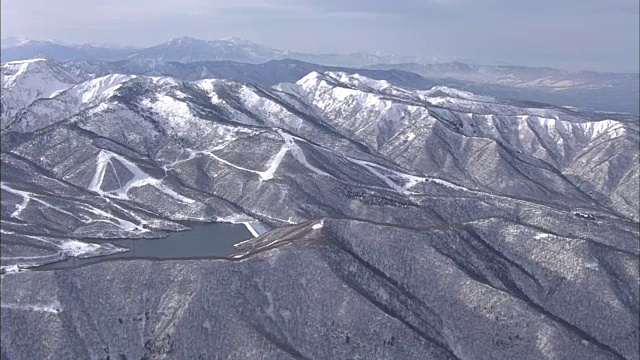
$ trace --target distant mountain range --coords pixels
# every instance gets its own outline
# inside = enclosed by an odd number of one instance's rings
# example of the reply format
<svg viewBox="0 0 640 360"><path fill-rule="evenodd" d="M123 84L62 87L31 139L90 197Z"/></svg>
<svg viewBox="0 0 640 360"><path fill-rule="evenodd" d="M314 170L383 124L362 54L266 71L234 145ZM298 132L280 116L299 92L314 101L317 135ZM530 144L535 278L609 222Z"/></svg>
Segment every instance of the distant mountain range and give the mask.
<svg viewBox="0 0 640 360"><path fill-rule="evenodd" d="M534 88L547 88L559 90L575 87L590 88L596 88L613 87L629 81L638 81L638 73L608 73L588 71L570 72L552 68L537 68L520 66L500 65L493 66L468 64L459 62L449 62L445 63L421 64L415 63L393 64L379 64L367 67L375 69L400 69L417 73L423 76L433 78L451 78L476 82L510 86Z"/></svg>
<svg viewBox="0 0 640 360"><path fill-rule="evenodd" d="M436 59L421 59L413 57L359 53L314 54L281 50L262 46L249 41L235 38L210 41L182 37L148 48L64 44L52 41L39 41L12 38L2 40L2 62L40 58L46 58L59 61L87 61L93 66L105 68L104 62L117 62L107 66L110 74L115 66L126 68L125 73L171 76L177 71L181 73L179 77L185 79L184 72L192 73L185 78L191 80L229 75L229 70L240 77L249 77L260 67L255 65L278 61L283 62L263 66L263 70L286 65L291 72L285 79L281 77L288 69L279 69L279 75L266 82L271 85L284 81L294 81L310 71L327 66L376 70L402 70L418 74L431 81L472 91L505 98L521 99L563 106L571 106L600 111L611 111L638 114L640 106L639 73L567 72L559 69L500 65L482 65L459 62L440 62ZM235 79L242 81L259 81L264 79ZM196 76L193 69L201 69L201 73Z"/></svg>
<svg viewBox="0 0 640 360"><path fill-rule="evenodd" d="M272 60L295 59L328 65L345 66L363 66L387 63L424 62L424 60L415 57L386 55L376 55L356 52L348 53L338 53L318 54L297 52L275 49L259 45L247 40L235 38L227 38L213 41L196 39L189 37L174 38L161 44L146 48L125 47L65 44L53 41L37 41L11 38L2 40L2 62L44 57L60 61L75 60L101 60L105 61L131 59L152 59L171 62L221 61L225 60L249 63L261 63Z"/></svg>
<svg viewBox="0 0 640 360"><path fill-rule="evenodd" d="M24 60L41 57L58 60L104 60L106 61L124 59L131 55L136 49L124 47L103 47L85 44L79 45L58 43L53 41L38 41L26 39L17 39L11 38L2 40L2 48L0 53L0 57L3 62L19 60Z"/></svg>

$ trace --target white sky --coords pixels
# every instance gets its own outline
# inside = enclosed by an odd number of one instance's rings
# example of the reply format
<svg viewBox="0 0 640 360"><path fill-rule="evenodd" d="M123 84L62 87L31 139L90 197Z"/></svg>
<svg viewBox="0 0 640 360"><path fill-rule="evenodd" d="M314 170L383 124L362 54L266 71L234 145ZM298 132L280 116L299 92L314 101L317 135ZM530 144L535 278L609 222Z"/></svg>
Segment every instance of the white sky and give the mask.
<svg viewBox="0 0 640 360"><path fill-rule="evenodd" d="M230 36L244 38L266 46L297 51L320 52L360 51L452 59L469 59L487 62L556 67L573 70L639 71L639 29L638 0L306 0L112 0L108 1L76 0L1 0L1 37L22 37L40 40L53 39L75 43L111 43L144 46L154 45L175 37L188 36L204 39L217 39Z"/></svg>

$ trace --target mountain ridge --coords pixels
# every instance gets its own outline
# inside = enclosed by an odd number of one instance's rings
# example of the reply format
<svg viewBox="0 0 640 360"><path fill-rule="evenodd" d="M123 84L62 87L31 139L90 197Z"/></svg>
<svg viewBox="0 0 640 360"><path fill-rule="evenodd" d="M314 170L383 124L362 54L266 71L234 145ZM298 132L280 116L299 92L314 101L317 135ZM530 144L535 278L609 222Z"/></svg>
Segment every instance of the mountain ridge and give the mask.
<svg viewBox="0 0 640 360"><path fill-rule="evenodd" d="M213 57L199 59L194 61L207 61L228 60L241 62L258 63L271 60L280 60L291 59L317 63L329 66L370 66L374 67L394 65L401 66L445 67L450 69L455 68L468 71L475 68L492 69L507 69L511 68L527 70L553 71L568 74L637 74L637 72L609 72L585 70L575 71L560 70L548 67L543 67L501 64L497 65L489 64L477 64L469 61L453 60L442 60L434 57L428 58L388 54L375 54L360 52L308 53L299 51L283 50L261 45L249 40L236 37L227 37L216 40L205 40L187 36L183 36L170 39L166 42L144 47L119 46L113 45L108 47L95 44L73 44L50 40L43 41L27 39L7 38L2 39L4 49L10 53L4 55L3 62L32 58L40 54L33 54L29 57L19 54L11 54L12 48L25 48L31 45L35 46L54 45L74 49L117 50L128 50L131 56L144 57L148 50L179 45L183 46L188 44L194 47L229 48L235 46L241 50L251 48L272 56L266 60L259 56L248 60L230 57L221 59ZM96 57L76 57L68 58L51 56L53 60L65 61L72 60L103 60L112 61L123 60L127 57L118 52L119 59L103 59ZM342 57L354 56L352 60L338 60ZM330 57L338 58L331 63ZM217 56L214 51L209 56ZM324 62L320 59L327 57ZM167 60L181 62L180 60ZM356 58L360 57L360 63Z"/></svg>
<svg viewBox="0 0 640 360"><path fill-rule="evenodd" d="M44 59L21 73L3 70L3 93L15 93L8 112L3 112L0 229L2 233L2 352L12 359L83 357L108 358L206 358L214 352L221 357L314 358L452 358L485 357L535 359L543 357L637 358L639 281L639 131L638 116L597 113L509 100L438 85L423 89L402 86L400 73L374 72L379 78L338 71L311 71L295 81L268 85L222 78L185 80L175 77L109 73L98 75L88 66L63 66ZM229 258L107 261L51 272L37 266L69 258L110 254L124 250L109 243L116 238L150 238L188 229L188 222L261 222L268 231L240 244ZM30 97L30 87L50 89L57 70L73 79L62 90Z"/></svg>
<svg viewBox="0 0 640 360"><path fill-rule="evenodd" d="M290 59L328 66L381 70L396 69L417 73L432 81L448 82L455 87L466 86L469 90L480 93L489 92L500 97L512 97L565 106L575 106L608 111L640 113L640 75L636 73L608 73L589 71L572 72L550 68L531 67L510 65L484 65L464 63L459 61L446 62L437 59L423 60L411 57L387 55L375 55L363 53L315 54L276 49L262 46L247 40L232 38L217 40L202 40L189 37L180 37L146 48L107 48L90 45L65 45L52 42L25 41L13 39L10 43L18 46L3 46L2 61L18 60L44 56L53 60L64 61L125 61L166 63L179 62L185 63L209 61L233 61L257 65L275 61L286 61Z"/></svg>

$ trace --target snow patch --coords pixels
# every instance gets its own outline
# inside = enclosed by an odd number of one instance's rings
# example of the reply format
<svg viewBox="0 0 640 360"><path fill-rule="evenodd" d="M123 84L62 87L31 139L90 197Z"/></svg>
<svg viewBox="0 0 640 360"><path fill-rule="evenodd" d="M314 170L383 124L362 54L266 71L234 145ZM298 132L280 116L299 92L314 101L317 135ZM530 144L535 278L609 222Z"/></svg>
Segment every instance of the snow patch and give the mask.
<svg viewBox="0 0 640 360"><path fill-rule="evenodd" d="M62 253L67 255L76 257L90 254L100 249L100 245L96 244L82 242L75 240L70 240L62 243L60 246Z"/></svg>
<svg viewBox="0 0 640 360"><path fill-rule="evenodd" d="M535 240L539 240L551 238L552 236L550 234L544 233L540 233L534 236L534 238Z"/></svg>
<svg viewBox="0 0 640 360"><path fill-rule="evenodd" d="M58 314L62 312L63 310L60 303L57 301L46 305L24 304L17 304L1 303L0 307L7 309L28 311L32 311L37 312Z"/></svg>
<svg viewBox="0 0 640 360"><path fill-rule="evenodd" d="M65 210L53 205L46 201L40 199L36 197L37 195L30 192L14 189L10 187L3 182L0 182L0 188L15 195L23 197L22 203L16 205L16 209L11 215L12 217L19 218L19 216L29 203L32 200L45 206L50 208L55 211L78 219L78 216Z"/></svg>
<svg viewBox="0 0 640 360"><path fill-rule="evenodd" d="M312 229L317 230L323 228L323 226L324 220L321 220L321 221L317 223L312 226Z"/></svg>
<svg viewBox="0 0 640 360"><path fill-rule="evenodd" d="M129 200L128 193L131 189L148 185L154 187L160 191L181 202L189 204L195 203L196 201L179 194L162 183L162 180L153 177L144 172L135 164L122 156L104 149L98 154L97 161L96 170L88 188L91 191L97 192L102 196L107 196L124 200ZM117 160L130 172L134 175L128 182L117 189L105 192L101 189L107 166L110 165L115 173L115 168L110 160L114 158Z"/></svg>
<svg viewBox="0 0 640 360"><path fill-rule="evenodd" d="M288 144L286 142L281 148L277 154L269 161L268 168L267 170L260 172L256 172L260 177L262 181L268 180L272 179L277 169L281 163L286 153L288 152L289 148Z"/></svg>
<svg viewBox="0 0 640 360"><path fill-rule="evenodd" d="M2 266L1 269L2 275L9 274L14 274L26 271L28 270L22 266L23 265L17 264L14 265L6 266Z"/></svg>
<svg viewBox="0 0 640 360"><path fill-rule="evenodd" d="M280 129L278 129L278 133L283 139L288 149L292 154L296 160L308 169L319 175L327 176L333 178L333 176L315 167L308 162L304 153L300 147L295 143L295 137L286 133Z"/></svg>
<svg viewBox="0 0 640 360"><path fill-rule="evenodd" d="M428 181L447 187L453 189L461 191L465 191L470 192L470 190L461 186L452 183L445 180L433 178L429 178Z"/></svg>
<svg viewBox="0 0 640 360"><path fill-rule="evenodd" d="M82 104L89 103L99 99L103 99L112 96L122 85L124 83L137 77L134 75L126 75L114 74L88 81L72 88L70 92L74 93L77 97L80 97Z"/></svg>
<svg viewBox="0 0 640 360"><path fill-rule="evenodd" d="M413 193L408 190L420 182L424 182L426 178L403 173L389 169L380 165L366 161L355 159L349 159L353 162L364 167L376 176L381 179L391 188L401 194L408 195ZM404 184L400 185L389 176L382 173L382 171L387 172L404 180Z"/></svg>

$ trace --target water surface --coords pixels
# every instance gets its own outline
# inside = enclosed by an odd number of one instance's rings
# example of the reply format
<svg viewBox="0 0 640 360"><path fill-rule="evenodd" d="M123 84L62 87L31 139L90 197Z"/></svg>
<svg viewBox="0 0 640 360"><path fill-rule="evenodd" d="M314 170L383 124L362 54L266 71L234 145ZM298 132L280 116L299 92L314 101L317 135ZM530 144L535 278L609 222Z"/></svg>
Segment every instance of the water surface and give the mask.
<svg viewBox="0 0 640 360"><path fill-rule="evenodd" d="M152 239L106 239L102 240L94 239L82 239L82 241L97 243L110 243L117 246L126 248L131 250L125 252L89 258L81 258L71 257L67 259L35 268L34 270L58 270L88 265L108 260L121 259L190 259L220 257L227 257L233 253L235 249L233 245L254 237L244 224L212 223L210 224L187 224L193 229L185 231L171 233L168 237Z"/></svg>

